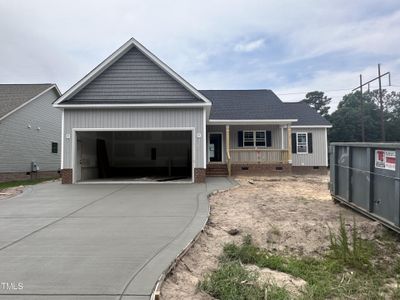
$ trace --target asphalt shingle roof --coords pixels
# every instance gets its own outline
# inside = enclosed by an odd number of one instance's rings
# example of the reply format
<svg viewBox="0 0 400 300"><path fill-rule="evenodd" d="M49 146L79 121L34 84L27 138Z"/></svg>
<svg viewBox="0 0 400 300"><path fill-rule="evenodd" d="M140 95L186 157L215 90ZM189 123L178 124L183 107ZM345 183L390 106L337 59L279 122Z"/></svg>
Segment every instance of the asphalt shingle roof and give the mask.
<svg viewBox="0 0 400 300"><path fill-rule="evenodd" d="M0 84L0 118L4 116L39 94L54 85L52 84Z"/></svg>
<svg viewBox="0 0 400 300"><path fill-rule="evenodd" d="M292 125L330 125L330 123L307 104L303 102L298 102L292 103L288 102L284 103L270 90L200 90L200 92L208 98L212 103L210 119L217 120L260 120L271 119L275 120L286 119L299 119Z"/></svg>
<svg viewBox="0 0 400 300"><path fill-rule="evenodd" d="M304 102L300 101L301 102L288 102L284 103L290 113L294 118L299 120L291 125L305 126L306 125L319 125L328 126L332 124L323 117L314 109Z"/></svg>

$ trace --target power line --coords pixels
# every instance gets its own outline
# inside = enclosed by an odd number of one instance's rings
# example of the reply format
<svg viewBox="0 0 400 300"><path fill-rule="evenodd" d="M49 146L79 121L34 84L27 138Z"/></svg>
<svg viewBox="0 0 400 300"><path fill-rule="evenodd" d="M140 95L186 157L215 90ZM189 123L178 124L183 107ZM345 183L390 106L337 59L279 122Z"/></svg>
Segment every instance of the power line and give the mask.
<svg viewBox="0 0 400 300"><path fill-rule="evenodd" d="M385 129L384 110L383 97L382 84L381 80L383 76L388 76L389 84L390 87L391 85L391 77L390 72L387 72L383 74L381 74L381 66L382 65L378 64L378 76L368 81L363 83L362 79L362 75L360 75L360 85L351 90L353 91L360 90L361 111L362 133L362 141L364 142L364 122L363 99L363 86L368 86L368 92L370 87L370 83L374 82L374 81L378 80L379 88L378 87L379 95L380 118L381 136L381 141L384 142L385 140Z"/></svg>
<svg viewBox="0 0 400 300"><path fill-rule="evenodd" d="M331 90L317 89L324 92L325 93L333 92L346 91L351 91L352 89L353 88L349 88L345 89L341 89ZM300 92L281 93L277 93L277 95L292 95L301 94L305 94L311 91L309 89L308 91ZM382 87L399 87L400 89L400 85L396 85L392 84L393 85L382 85Z"/></svg>

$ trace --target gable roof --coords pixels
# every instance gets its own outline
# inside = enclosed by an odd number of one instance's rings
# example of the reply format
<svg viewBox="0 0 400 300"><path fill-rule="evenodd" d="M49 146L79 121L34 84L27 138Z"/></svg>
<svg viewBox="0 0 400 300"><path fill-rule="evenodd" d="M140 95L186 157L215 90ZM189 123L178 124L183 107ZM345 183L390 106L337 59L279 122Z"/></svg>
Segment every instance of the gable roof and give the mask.
<svg viewBox="0 0 400 300"><path fill-rule="evenodd" d="M224 121L228 120L233 121L257 121L268 120L292 122L292 126L302 126L306 125L319 127L332 126L329 122L308 105L303 102L289 103L291 102L282 102L272 90L201 90L200 92L212 101L212 105L210 115L210 121Z"/></svg>
<svg viewBox="0 0 400 300"><path fill-rule="evenodd" d="M61 94L55 84L45 83L47 84L0 84L0 120L3 119L17 110L51 89L55 88L60 96Z"/></svg>
<svg viewBox="0 0 400 300"><path fill-rule="evenodd" d="M57 107L68 107L75 106L79 107L92 106L113 106L113 107L158 105L163 106L172 106L182 104L200 106L207 106L211 105L210 101L190 84L137 41L132 38L72 87L53 104ZM157 98L157 90L153 91L146 99L140 89L144 86L149 87L144 83L139 84L139 89L132 87L132 81L137 79L134 74L127 74L132 72L132 66L125 67L126 73L122 79L128 81L124 84L118 84L114 85L114 90L103 90L103 95L96 95L94 98L90 91L83 91L91 83L99 85L101 91L102 85L107 79L107 71L113 71L120 72L118 63L120 59L124 59L126 55L135 59L135 56L144 58L151 62L164 74L171 78L173 82L188 92L183 93L176 90L172 91L177 95L165 99ZM145 65L145 69L150 67Z"/></svg>
<svg viewBox="0 0 400 300"><path fill-rule="evenodd" d="M311 107L306 103L302 101L298 102L288 102L284 103L289 114L299 120L291 125L295 126L311 126L332 127L331 123L319 114L316 110Z"/></svg>

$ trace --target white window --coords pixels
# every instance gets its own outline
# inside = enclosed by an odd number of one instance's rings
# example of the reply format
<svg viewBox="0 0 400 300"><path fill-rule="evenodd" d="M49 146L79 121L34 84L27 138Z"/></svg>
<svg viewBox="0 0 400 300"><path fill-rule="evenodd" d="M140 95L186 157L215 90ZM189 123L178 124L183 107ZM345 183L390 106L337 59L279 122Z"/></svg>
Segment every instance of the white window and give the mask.
<svg viewBox="0 0 400 300"><path fill-rule="evenodd" d="M266 132L264 131L257 131L255 132L256 138L256 146L260 146L265 147L266 145Z"/></svg>
<svg viewBox="0 0 400 300"><path fill-rule="evenodd" d="M254 132L252 131L244 131L244 146L247 147L253 147L254 145Z"/></svg>
<svg viewBox="0 0 400 300"><path fill-rule="evenodd" d="M307 133L296 133L297 147L297 153L301 154L308 153L308 140Z"/></svg>
<svg viewBox="0 0 400 300"><path fill-rule="evenodd" d="M255 146L260 147L264 147L267 145L266 140L266 131L244 131L243 134L243 145L246 147L253 147Z"/></svg>

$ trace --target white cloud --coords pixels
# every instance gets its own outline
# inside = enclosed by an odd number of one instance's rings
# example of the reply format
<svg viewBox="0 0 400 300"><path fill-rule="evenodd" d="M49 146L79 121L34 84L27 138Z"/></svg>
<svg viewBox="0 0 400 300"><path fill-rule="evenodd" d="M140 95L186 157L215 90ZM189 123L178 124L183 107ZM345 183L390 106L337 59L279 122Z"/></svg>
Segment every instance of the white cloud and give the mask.
<svg viewBox="0 0 400 300"><path fill-rule="evenodd" d="M56 82L64 91L77 81L132 36L137 39L195 86L202 88L271 88L281 93L315 90L335 90L355 86L358 82L358 74L362 72L366 77L375 75L375 64L379 62L369 58L354 65L336 60L327 62L323 67L311 68L319 56L340 52L344 55L357 55L379 59L385 69L393 72L393 76L400 73L399 62L395 62L400 46L400 6L397 0L387 0L379 4L379 14L376 2L368 0L304 1L226 0L212 1L178 0L174 1L150 0L146 1L134 0L89 0L77 2L64 0L10 1L0 0L0 36L2 43L0 50L0 82ZM273 50L277 53L276 57L253 57L267 43L263 37L268 37L268 52ZM294 63L303 66L304 74L293 79L294 70L289 67ZM250 53L234 60L228 59L236 51ZM338 100L344 93L338 92L333 96ZM300 98L299 94L295 94L293 100ZM254 40L249 37L261 37ZM366 67L372 65L371 71Z"/></svg>
<svg viewBox="0 0 400 300"><path fill-rule="evenodd" d="M261 48L264 46L265 40L261 38L262 39L259 39L245 43L240 43L235 45L234 50L238 52L252 52Z"/></svg>

